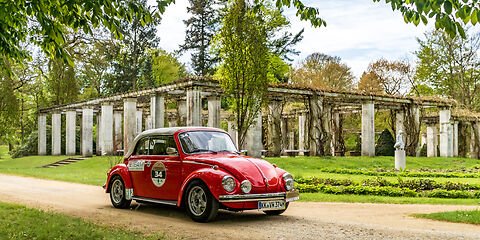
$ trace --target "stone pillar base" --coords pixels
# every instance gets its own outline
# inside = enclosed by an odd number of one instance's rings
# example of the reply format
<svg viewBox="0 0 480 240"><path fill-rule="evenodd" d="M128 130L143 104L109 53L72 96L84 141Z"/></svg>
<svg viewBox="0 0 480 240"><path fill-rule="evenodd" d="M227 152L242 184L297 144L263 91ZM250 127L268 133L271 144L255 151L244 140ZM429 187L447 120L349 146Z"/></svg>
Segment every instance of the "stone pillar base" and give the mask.
<svg viewBox="0 0 480 240"><path fill-rule="evenodd" d="M405 150L395 150L395 168L398 170L404 170L406 166L406 157Z"/></svg>

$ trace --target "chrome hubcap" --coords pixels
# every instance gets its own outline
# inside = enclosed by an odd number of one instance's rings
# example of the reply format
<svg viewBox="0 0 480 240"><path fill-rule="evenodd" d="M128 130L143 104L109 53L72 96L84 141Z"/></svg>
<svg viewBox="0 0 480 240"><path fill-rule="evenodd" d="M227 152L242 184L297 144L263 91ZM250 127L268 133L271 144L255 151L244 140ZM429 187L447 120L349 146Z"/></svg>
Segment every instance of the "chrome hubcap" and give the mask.
<svg viewBox="0 0 480 240"><path fill-rule="evenodd" d="M119 204L122 200L124 196L124 191L122 182L118 179L116 179L113 183L111 191L112 196L112 200L116 203Z"/></svg>
<svg viewBox="0 0 480 240"><path fill-rule="evenodd" d="M189 208L192 213L196 216L198 216L202 215L205 211L207 203L207 197L203 189L199 186L194 186L190 191L188 197Z"/></svg>

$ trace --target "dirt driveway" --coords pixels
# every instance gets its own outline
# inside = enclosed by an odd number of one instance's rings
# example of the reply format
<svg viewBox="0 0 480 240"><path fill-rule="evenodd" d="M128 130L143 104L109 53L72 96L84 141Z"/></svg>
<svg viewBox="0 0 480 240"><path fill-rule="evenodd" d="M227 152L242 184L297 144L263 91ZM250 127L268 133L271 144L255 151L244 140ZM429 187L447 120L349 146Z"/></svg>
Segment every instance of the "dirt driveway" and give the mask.
<svg viewBox="0 0 480 240"><path fill-rule="evenodd" d="M256 211L249 211L241 213L220 212L215 222L204 224L192 222L182 210L173 207L154 205L144 205L132 204L132 210L121 210L113 208L110 203L108 195L104 193L102 187L56 181L6 175L0 174L0 201L23 204L32 207L63 213L73 216L80 217L104 225L111 225L130 228L147 232L156 232L165 233L173 238L202 239L480 239L480 226L441 222L410 217L409 213L424 213L462 209L475 209L475 206L427 205L369 204L355 203L318 203L294 202L283 215L270 217Z"/></svg>

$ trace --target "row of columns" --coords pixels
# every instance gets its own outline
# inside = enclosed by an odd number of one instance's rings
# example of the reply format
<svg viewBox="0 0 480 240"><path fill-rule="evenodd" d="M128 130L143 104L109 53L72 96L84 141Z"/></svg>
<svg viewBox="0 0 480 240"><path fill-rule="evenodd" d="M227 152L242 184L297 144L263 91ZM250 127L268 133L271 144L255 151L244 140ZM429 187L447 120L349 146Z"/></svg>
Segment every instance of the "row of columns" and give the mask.
<svg viewBox="0 0 480 240"><path fill-rule="evenodd" d="M122 135L122 111L114 111L114 107L113 103L106 102L102 103L100 110L97 116L97 152L101 152L101 155L113 155L114 151L122 148L126 151L133 140L142 131L143 109L137 109L137 102L136 98L125 98L123 105L123 138ZM178 111L181 119L186 117L186 126L202 126L202 117L201 92L199 88L187 89L187 96L186 101L178 101ZM92 106L85 106L81 112L81 154L84 156L92 156L93 152L93 123L94 111ZM150 116L147 115L145 129L157 128L165 127L165 97L161 94L156 94L151 96L150 103ZM76 110L66 110L66 136L65 147L67 155L75 155L76 149L76 118L77 114ZM61 129L62 123L61 112L52 112L52 147L51 151L52 155L61 155ZM208 126L220 128L220 114L221 102L219 96L210 96L208 99ZM46 122L47 113L39 113L38 118L38 155L45 155L47 154L46 141L47 137L46 130L47 120Z"/></svg>

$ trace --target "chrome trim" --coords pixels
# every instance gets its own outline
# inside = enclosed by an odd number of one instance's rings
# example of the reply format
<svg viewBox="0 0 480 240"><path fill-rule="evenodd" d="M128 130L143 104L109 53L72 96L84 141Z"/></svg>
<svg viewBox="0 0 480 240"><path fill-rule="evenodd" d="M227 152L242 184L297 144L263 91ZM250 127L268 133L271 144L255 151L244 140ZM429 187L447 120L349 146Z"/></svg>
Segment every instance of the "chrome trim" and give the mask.
<svg viewBox="0 0 480 240"><path fill-rule="evenodd" d="M143 201L147 202L163 204L176 206L177 205L177 201L171 200L165 200L149 198L143 197L139 197L135 196L131 199L136 200Z"/></svg>
<svg viewBox="0 0 480 240"><path fill-rule="evenodd" d="M285 199L287 193L283 192L279 192L281 193L273 193L253 194L245 194L225 195L220 195L219 197L219 201L222 202L239 202L252 201L273 200L280 200Z"/></svg>
<svg viewBox="0 0 480 240"><path fill-rule="evenodd" d="M183 163L184 163L199 164L211 166L214 166L211 164L205 163L193 161L183 161Z"/></svg>

